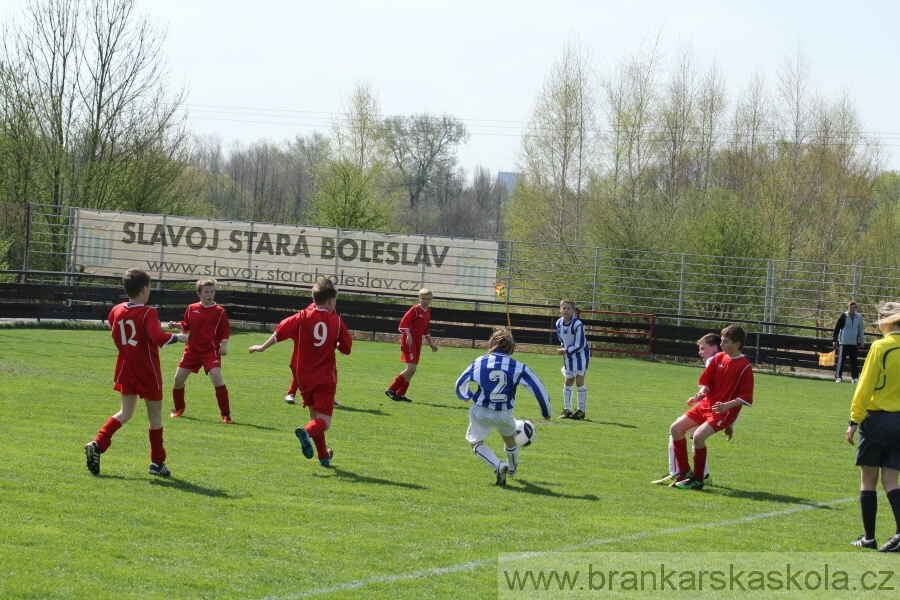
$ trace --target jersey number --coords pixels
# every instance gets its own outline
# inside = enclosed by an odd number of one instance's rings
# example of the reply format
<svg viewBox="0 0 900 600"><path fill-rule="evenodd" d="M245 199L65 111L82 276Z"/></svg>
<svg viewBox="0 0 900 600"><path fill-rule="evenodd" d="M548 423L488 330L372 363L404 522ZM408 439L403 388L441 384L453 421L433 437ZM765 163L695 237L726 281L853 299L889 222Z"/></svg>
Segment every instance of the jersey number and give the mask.
<svg viewBox="0 0 900 600"><path fill-rule="evenodd" d="M497 382L497 383L490 395L491 402L507 402L507 395L501 392L506 388L507 382L507 377L506 373L500 370L490 371L488 376L489 380Z"/></svg>
<svg viewBox="0 0 900 600"><path fill-rule="evenodd" d="M121 343L123 345L127 345L136 346L138 343L135 338L136 334L136 327L133 321L129 319L124 321L120 320L118 323L120 333ZM130 332L126 333L126 325L127 325Z"/></svg>
<svg viewBox="0 0 900 600"><path fill-rule="evenodd" d="M320 321L314 326L313 333L315 340L314 346L319 347L325 344L328 336L328 330L327 325L324 321Z"/></svg>

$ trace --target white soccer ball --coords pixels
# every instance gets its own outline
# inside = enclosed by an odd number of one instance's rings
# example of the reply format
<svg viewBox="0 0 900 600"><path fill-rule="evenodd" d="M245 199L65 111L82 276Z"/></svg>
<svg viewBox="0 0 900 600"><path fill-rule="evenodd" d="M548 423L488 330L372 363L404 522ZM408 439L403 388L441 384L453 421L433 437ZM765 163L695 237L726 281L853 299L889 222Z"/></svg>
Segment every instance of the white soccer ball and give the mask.
<svg viewBox="0 0 900 600"><path fill-rule="evenodd" d="M522 447L530 445L536 439L536 431L533 423L527 420L516 420L515 423L516 428L515 431L515 438L518 446Z"/></svg>

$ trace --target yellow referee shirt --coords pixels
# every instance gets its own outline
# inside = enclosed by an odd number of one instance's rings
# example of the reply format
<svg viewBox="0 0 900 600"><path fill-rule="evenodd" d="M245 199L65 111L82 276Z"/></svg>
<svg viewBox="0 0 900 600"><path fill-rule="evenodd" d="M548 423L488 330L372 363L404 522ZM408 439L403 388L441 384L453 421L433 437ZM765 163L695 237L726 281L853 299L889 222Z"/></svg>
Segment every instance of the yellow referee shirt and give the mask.
<svg viewBox="0 0 900 600"><path fill-rule="evenodd" d="M875 341L869 349L859 381L852 401L850 419L855 423L861 423L866 416L866 410L878 410L892 412L900 412L900 331L893 331L882 339Z"/></svg>

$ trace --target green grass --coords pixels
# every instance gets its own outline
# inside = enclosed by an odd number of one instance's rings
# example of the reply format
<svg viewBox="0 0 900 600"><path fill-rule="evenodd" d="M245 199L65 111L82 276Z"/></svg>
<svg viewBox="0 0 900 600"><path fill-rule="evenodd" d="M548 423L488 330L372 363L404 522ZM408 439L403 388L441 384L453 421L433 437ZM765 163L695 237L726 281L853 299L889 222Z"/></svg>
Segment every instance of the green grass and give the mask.
<svg viewBox="0 0 900 600"><path fill-rule="evenodd" d="M86 471L82 449L120 402L110 385L116 352L106 331L0 328L0 415L0 598L296 598L301 597L496 598L499 553L565 550L598 551L845 551L860 530L854 450L843 441L852 388L829 380L807 380L756 373L756 406L743 412L731 444L716 434L708 445L714 484L697 493L649 485L666 469L667 426L686 409L684 400L695 391L699 368L619 359L595 359L588 374L588 420L542 422L536 401L523 390L515 414L536 422L536 444L521 451L519 474L504 488L493 486L493 472L472 454L464 438L468 405L455 399L454 380L480 351L447 347L425 355L408 393L414 403L392 403L382 392L400 369L397 345L356 341L351 357L339 357L339 401L328 440L337 453L330 470L302 457L293 429L309 420L305 409L282 402L289 375L290 344L279 344L262 354L248 355L246 347L265 341L267 333L235 334L223 367L236 425L221 424L209 378L195 374L187 381L187 415L164 423L171 480L148 476L147 422L142 407L116 435L97 478ZM562 409L559 357L520 354L550 389L555 413ZM171 382L181 346L162 349L164 377ZM878 539L887 538L893 523L882 495ZM502 453L496 432L487 442Z"/></svg>

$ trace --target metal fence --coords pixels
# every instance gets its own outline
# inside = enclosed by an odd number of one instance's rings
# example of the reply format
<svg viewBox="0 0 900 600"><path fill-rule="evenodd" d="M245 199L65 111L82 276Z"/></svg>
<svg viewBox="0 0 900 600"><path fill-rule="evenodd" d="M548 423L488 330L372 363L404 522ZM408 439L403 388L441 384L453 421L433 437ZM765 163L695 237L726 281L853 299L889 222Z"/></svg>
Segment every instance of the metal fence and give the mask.
<svg viewBox="0 0 900 600"><path fill-rule="evenodd" d="M501 240L498 255L498 304L503 302L555 306L563 296L574 298L583 309L663 315L681 320L704 319L761 322L764 332L772 333L778 326L829 327L851 298L858 301L863 315L874 315L874 306L882 301L900 298L900 270L841 264L833 264L588 247L579 247ZM28 211L25 270L31 272L27 280L45 279L41 272L73 270L68 251L73 233L72 213L67 209L31 204Z"/></svg>

